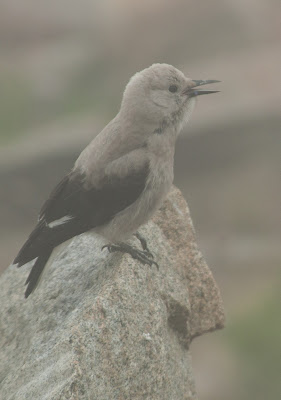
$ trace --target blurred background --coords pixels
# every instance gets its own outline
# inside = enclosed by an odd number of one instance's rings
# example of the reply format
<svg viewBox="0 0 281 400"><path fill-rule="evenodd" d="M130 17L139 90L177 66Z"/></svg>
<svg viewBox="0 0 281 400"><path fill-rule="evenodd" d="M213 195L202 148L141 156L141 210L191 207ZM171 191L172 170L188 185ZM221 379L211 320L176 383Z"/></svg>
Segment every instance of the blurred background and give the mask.
<svg viewBox="0 0 281 400"><path fill-rule="evenodd" d="M164 62L172 64L194 79L218 79L224 82L216 86L222 93L200 97L191 121L178 142L176 154L175 183L183 192L190 207L200 247L220 287L227 315L227 324L224 330L198 338L192 345L195 375L200 400L278 399L281 393L281 329L280 306L281 281L280 264L281 249L280 202L281 195L280 174L280 140L281 4L279 0L213 0L208 2L184 0L102 0L51 0L43 2L36 0L1 0L0 8L0 269L4 270L12 260L36 221L38 210L51 189L69 169L82 149L118 111L124 87L131 75L155 62Z"/></svg>

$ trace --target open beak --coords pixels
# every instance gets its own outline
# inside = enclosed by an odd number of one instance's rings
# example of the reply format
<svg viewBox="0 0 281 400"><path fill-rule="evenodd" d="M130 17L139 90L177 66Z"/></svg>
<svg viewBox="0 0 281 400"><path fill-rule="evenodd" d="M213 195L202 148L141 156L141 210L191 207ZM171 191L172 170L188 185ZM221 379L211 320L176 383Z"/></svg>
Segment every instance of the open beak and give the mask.
<svg viewBox="0 0 281 400"><path fill-rule="evenodd" d="M205 94L207 94L216 93L220 91L214 90L205 90L197 89L198 86L206 85L208 84L221 82L218 80L192 80L192 84L193 82L194 84L191 88L190 86L183 91L184 96L185 95L188 95L189 97L193 97Z"/></svg>

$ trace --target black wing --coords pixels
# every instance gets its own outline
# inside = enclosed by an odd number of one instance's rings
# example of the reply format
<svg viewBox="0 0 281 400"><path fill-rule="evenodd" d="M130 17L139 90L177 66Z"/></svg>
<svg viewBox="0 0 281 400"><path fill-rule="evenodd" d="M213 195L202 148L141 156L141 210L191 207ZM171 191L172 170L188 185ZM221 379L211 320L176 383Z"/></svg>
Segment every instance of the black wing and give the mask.
<svg viewBox="0 0 281 400"><path fill-rule="evenodd" d="M20 266L33 259L49 251L60 244L69 239L93 228L107 223L118 213L135 202L144 189L148 172L148 163L141 170L132 172L124 178L114 176L105 178L100 184L98 188L86 188L84 182L84 176L73 172L66 176L55 188L41 209L39 222L20 251L14 262ZM59 219L69 217L66 223L59 223Z"/></svg>

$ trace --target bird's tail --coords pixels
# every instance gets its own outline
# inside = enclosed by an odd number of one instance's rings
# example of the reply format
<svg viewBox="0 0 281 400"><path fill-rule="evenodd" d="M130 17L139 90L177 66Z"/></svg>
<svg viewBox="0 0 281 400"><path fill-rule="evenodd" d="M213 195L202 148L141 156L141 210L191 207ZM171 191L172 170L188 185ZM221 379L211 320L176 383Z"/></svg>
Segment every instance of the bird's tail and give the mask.
<svg viewBox="0 0 281 400"><path fill-rule="evenodd" d="M25 293L25 298L27 298L34 290L38 284L39 282L40 277L47 262L53 250L52 248L46 248L38 257L35 262L27 279L25 283L27 286Z"/></svg>

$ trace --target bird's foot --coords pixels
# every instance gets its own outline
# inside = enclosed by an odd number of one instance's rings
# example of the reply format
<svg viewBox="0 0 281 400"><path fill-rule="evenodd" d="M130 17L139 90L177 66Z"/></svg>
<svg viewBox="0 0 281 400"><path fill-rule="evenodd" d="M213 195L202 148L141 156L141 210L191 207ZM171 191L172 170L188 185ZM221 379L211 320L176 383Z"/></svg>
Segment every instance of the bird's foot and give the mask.
<svg viewBox="0 0 281 400"><path fill-rule="evenodd" d="M145 250L142 251L125 243L121 243L117 244L108 244L103 246L102 249L107 248L110 253L116 252L117 251L130 254L132 258L136 259L139 261L143 264L148 264L149 266L156 265L157 269L159 269L159 267L157 263L151 259L151 255L150 257Z"/></svg>
<svg viewBox="0 0 281 400"><path fill-rule="evenodd" d="M154 257L152 253L150 251L148 247L146 239L138 232L137 231L134 235L140 242L143 250L145 254L149 257L153 259Z"/></svg>

